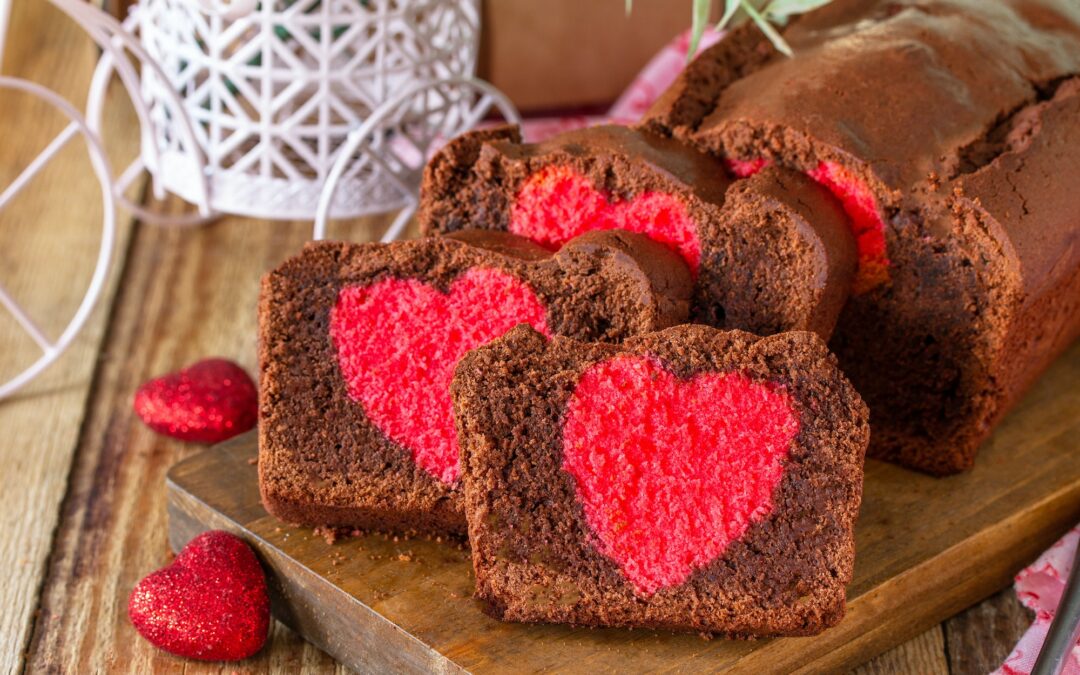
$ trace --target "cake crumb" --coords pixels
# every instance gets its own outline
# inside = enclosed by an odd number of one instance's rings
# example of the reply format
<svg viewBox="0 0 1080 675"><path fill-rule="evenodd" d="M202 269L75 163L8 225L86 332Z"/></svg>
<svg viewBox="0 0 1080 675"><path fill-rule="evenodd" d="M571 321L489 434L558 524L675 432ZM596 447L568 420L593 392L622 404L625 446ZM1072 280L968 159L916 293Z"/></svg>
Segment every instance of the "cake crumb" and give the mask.
<svg viewBox="0 0 1080 675"><path fill-rule="evenodd" d="M927 180L930 192L937 192L940 188L942 183L940 175L935 171L930 171L927 177Z"/></svg>
<svg viewBox="0 0 1080 675"><path fill-rule="evenodd" d="M318 526L312 530L312 534L322 537L328 545L333 545L340 541L347 540L351 535L353 530L350 528L342 528L326 526Z"/></svg>

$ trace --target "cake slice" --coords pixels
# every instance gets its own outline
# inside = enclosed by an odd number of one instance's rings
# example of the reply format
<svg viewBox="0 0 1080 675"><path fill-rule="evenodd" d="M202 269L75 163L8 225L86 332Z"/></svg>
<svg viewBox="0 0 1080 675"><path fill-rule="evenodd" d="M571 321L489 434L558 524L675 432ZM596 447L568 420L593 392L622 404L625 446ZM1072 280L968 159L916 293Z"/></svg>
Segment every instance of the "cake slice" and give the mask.
<svg viewBox="0 0 1080 675"><path fill-rule="evenodd" d="M814 634L842 619L854 557L853 528L861 500L864 453L869 434L867 409L819 337L810 332L790 332L762 338L740 331L722 331L699 325L686 325L627 340L620 347L548 337L524 325L466 356L457 367L452 389L462 455L466 510L478 595L495 617L511 621L661 628L749 636Z"/></svg>
<svg viewBox="0 0 1080 675"><path fill-rule="evenodd" d="M693 317L700 322L764 334L794 329L812 330L827 338L848 295L856 265L855 243L839 203L824 189L797 172L774 168L733 186L724 165L680 143L626 127L604 126L566 133L541 144L522 144L518 130L512 127L470 133L451 142L426 167L418 219L426 232L445 232L471 228L508 230L552 248L585 231L619 228L646 234L681 254L695 276Z"/></svg>
<svg viewBox="0 0 1080 675"><path fill-rule="evenodd" d="M511 234L473 231L459 236L383 244L315 243L265 277L260 302L260 347L259 472L262 497L268 511L289 523L433 534L461 534L466 530L460 490L458 454L449 390L454 365L462 355L524 322L548 335L565 335L590 340L615 341L682 322L687 316L691 286L688 271L676 255L643 236L620 232L593 233L577 238L554 254Z"/></svg>
<svg viewBox="0 0 1080 675"><path fill-rule="evenodd" d="M860 261L854 292L841 315L831 344L844 370L871 407L875 428L869 454L937 475L971 468L979 446L1037 376L1080 335L1080 189L1080 95L1080 3L1072 0L837 0L792 22L783 33L796 55L734 59L726 39L700 56L645 117L643 128L690 144L746 174L767 164L801 171L833 190L845 205L857 238Z"/></svg>

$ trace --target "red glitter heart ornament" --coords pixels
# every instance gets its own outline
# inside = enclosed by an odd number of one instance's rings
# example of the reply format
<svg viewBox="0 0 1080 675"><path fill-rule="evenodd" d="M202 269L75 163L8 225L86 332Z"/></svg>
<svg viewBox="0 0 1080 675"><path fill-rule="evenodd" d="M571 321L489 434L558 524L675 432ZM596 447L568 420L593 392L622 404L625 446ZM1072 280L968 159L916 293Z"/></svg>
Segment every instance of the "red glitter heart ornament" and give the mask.
<svg viewBox="0 0 1080 675"><path fill-rule="evenodd" d="M648 597L660 589L683 583L693 571L716 559L753 524L772 513L772 495L783 475L783 464L799 426L791 398L782 387L754 381L740 373L702 373L684 381L666 370L655 358L620 357L594 365L582 375L569 401L563 431L563 468L572 475L588 526L597 538L600 552L616 562L639 594Z"/></svg>
<svg viewBox="0 0 1080 675"><path fill-rule="evenodd" d="M350 398L363 405L365 415L386 437L410 451L415 462L432 476L446 483L454 483L460 475L457 438L449 389L456 364L468 351L499 337L522 322L548 335L545 306L526 283L498 269L473 268L456 278L446 292L415 279L388 279L367 286L343 288L330 318L330 335L337 349L339 364Z"/></svg>
<svg viewBox="0 0 1080 675"><path fill-rule="evenodd" d="M216 358L200 361L175 373L165 375L145 383L135 394L134 407L136 414L151 428L161 434L187 441L207 443L217 443L249 430L256 425L258 408L257 391L255 384L245 370L235 363L225 359Z"/></svg>
<svg viewBox="0 0 1080 675"><path fill-rule="evenodd" d="M247 658L258 652L266 641L269 629L269 600L265 575L251 548L238 537L223 531L210 531L197 536L180 553L172 564L145 577L132 591L128 605L129 617L139 633L156 647L182 657L211 661L231 661Z"/></svg>

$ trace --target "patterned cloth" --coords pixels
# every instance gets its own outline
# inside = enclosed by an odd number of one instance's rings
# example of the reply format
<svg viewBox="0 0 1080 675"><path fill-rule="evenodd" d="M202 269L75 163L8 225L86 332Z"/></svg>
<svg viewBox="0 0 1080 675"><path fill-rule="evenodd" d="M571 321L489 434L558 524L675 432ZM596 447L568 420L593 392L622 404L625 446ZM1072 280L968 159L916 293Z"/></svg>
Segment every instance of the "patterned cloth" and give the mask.
<svg viewBox="0 0 1080 675"><path fill-rule="evenodd" d="M1045 552L1030 566L1022 570L1015 578L1015 589L1020 602L1037 613L1034 621L1001 667L996 671L994 675L1028 675L1031 671L1045 638L1069 576L1080 536L1080 525L1072 530ZM1074 646L1063 670L1064 675L1080 675L1080 646Z"/></svg>

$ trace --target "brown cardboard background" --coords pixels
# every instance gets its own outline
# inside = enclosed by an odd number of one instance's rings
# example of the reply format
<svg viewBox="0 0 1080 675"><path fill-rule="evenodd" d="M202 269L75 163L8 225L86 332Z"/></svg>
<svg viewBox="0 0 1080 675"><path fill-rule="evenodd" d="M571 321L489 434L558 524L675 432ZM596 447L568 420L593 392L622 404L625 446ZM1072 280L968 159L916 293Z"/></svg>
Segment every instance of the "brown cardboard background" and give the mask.
<svg viewBox="0 0 1080 675"><path fill-rule="evenodd" d="M691 23L691 0L634 0L632 14L627 18L624 0L483 0L482 37L478 74L502 90L523 112L571 108L601 108L615 99L656 52Z"/></svg>

